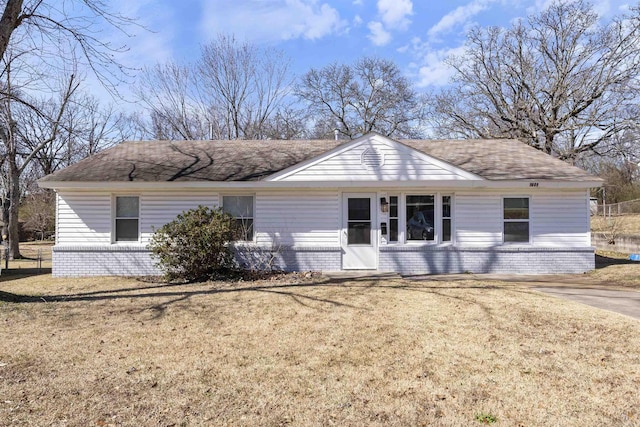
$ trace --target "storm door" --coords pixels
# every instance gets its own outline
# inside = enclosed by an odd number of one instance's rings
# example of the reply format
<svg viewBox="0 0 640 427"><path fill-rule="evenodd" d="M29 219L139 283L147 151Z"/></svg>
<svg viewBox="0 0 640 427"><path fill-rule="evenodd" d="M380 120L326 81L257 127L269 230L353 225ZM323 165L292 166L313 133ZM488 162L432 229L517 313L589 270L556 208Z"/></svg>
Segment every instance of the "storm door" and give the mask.
<svg viewBox="0 0 640 427"><path fill-rule="evenodd" d="M343 196L343 229L342 240L343 256L342 265L343 269L377 269L377 264L376 211L375 207L376 193L345 193Z"/></svg>

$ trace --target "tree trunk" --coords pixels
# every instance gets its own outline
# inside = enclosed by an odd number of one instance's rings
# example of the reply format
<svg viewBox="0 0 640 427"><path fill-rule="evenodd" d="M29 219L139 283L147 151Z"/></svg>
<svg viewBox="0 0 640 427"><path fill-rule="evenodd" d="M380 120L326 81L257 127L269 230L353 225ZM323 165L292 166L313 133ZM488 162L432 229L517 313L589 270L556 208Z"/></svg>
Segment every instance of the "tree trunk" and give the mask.
<svg viewBox="0 0 640 427"><path fill-rule="evenodd" d="M23 4L23 0L8 0L5 5L4 11L0 20L0 57L4 58L4 54L7 48L11 36L16 27L20 25L20 21L19 19Z"/></svg>
<svg viewBox="0 0 640 427"><path fill-rule="evenodd" d="M19 213L20 191L20 172L15 162L10 159L9 164L9 209L8 233L9 253L9 259L18 259L22 258L19 248Z"/></svg>
<svg viewBox="0 0 640 427"><path fill-rule="evenodd" d="M7 193L7 197L2 200L2 219L3 223L2 230L2 241L4 244L7 239L8 234L9 214L9 202L8 195Z"/></svg>

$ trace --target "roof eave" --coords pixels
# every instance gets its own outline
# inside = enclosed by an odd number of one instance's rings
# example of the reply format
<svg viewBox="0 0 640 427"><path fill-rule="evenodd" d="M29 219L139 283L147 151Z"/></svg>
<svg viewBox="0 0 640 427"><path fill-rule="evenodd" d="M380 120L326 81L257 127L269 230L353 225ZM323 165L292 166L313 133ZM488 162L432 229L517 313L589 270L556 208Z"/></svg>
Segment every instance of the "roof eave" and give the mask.
<svg viewBox="0 0 640 427"><path fill-rule="evenodd" d="M98 190L108 191L127 190L146 190L215 188L226 189L294 189L298 188L309 189L371 188L381 189L394 188L407 188L420 186L438 189L443 188L452 189L538 189L587 189L602 186L602 180L597 179L577 181L524 179L522 180L440 180L418 181L367 181L361 180L339 181L197 181L146 182L140 181L51 181L38 181L39 187L53 189Z"/></svg>

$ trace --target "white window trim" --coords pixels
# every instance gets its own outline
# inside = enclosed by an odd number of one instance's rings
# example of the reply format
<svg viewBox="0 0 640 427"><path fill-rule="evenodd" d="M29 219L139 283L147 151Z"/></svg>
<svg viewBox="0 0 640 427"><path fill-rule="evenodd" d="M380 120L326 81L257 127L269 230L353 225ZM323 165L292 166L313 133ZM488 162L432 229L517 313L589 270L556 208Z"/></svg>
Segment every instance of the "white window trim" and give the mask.
<svg viewBox="0 0 640 427"><path fill-rule="evenodd" d="M122 245L140 244L142 240L141 226L141 222L142 198L140 194L134 193L119 193L115 194L112 194L111 201L111 244ZM138 214L137 218L138 222L138 239L134 241L120 241L116 240L116 221L118 218L116 217L117 211L116 206L116 201L118 197L138 197Z"/></svg>
<svg viewBox="0 0 640 427"><path fill-rule="evenodd" d="M399 218L399 228L400 226L398 243L401 244L413 246L432 246L440 244L440 231L438 226L439 210L441 207L439 193L435 192L427 192L418 190L401 193L403 194L399 203L399 209L402 209ZM406 230L407 225L406 210L406 202L407 196L434 196L434 240L408 240Z"/></svg>
<svg viewBox="0 0 640 427"><path fill-rule="evenodd" d="M445 245L454 245L455 241L455 225L454 221L455 213L454 209L455 202L455 198L454 193L439 193L438 198L440 205L439 211L441 216L439 222L442 233L440 240L440 244ZM442 198L446 196L450 197L450 216L448 217L450 221L450 229L451 235L449 241L443 241L443 234L444 229L443 224L443 218L442 214L443 208Z"/></svg>
<svg viewBox="0 0 640 427"><path fill-rule="evenodd" d="M501 224L502 244L510 246L527 245L532 245L532 199L530 195L510 195L506 196L502 196L501 201L501 217L502 221ZM524 198L528 199L528 219L521 219L517 220L511 219L505 220L504 215L504 200L513 198ZM524 222L528 223L529 227L528 237L528 241L524 242L505 242L504 227L505 221L514 222Z"/></svg>
<svg viewBox="0 0 640 427"><path fill-rule="evenodd" d="M386 217L387 225L387 239L386 246L397 246L403 244L403 237L401 219L401 212L402 197L401 193L397 192L391 192L386 194L387 199L389 204L389 210ZM398 220L397 241L390 241L391 229L391 218ZM391 217L391 197L397 197L397 217Z"/></svg>
<svg viewBox="0 0 640 427"><path fill-rule="evenodd" d="M219 198L218 207L224 210L224 197L237 197L241 196L246 197L252 197L252 207L253 215L251 218L253 221L253 231L252 240L239 240L234 242L235 245L250 244L257 242L256 213L256 194L248 192L227 192L223 193L219 193Z"/></svg>
<svg viewBox="0 0 640 427"><path fill-rule="evenodd" d="M437 192L428 192L417 190L414 191L400 192L391 192L387 193L387 197L394 196L398 197L398 242L387 242L386 246L401 246L405 245L416 246L432 246L436 245L445 246L450 246L455 245L455 202L456 198L454 192L447 192L443 193ZM422 196L434 196L434 207L435 211L434 216L434 240L427 241L415 240L408 240L406 233L407 220L406 217L406 197L410 195ZM451 221L451 241L442 241L443 234L442 229L442 196L447 196L451 197L451 216L449 217ZM388 217L388 226L390 230L390 217Z"/></svg>

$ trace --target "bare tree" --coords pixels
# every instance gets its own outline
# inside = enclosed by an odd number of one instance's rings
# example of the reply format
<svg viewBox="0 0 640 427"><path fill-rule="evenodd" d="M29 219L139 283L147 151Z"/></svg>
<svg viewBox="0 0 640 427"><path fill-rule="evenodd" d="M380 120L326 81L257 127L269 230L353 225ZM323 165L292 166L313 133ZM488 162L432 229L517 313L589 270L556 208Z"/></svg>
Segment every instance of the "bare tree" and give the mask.
<svg viewBox="0 0 640 427"><path fill-rule="evenodd" d="M232 36L222 35L202 47L201 56L195 64L182 65L170 62L145 69L136 88L137 95L146 107L150 117L149 133L158 139L261 139L270 137L275 124L271 120L280 120L284 117L291 117L291 110L284 101L289 92L291 80L289 73L289 61L280 51L239 42Z"/></svg>
<svg viewBox="0 0 640 427"><path fill-rule="evenodd" d="M264 134L267 139L282 139L286 140L297 139L307 139L311 136L307 126L310 121L309 113L302 109L285 106L277 110L267 122L264 126Z"/></svg>
<svg viewBox="0 0 640 427"><path fill-rule="evenodd" d="M43 240L55 230L55 193L48 189L39 189L36 191L28 194L23 201L21 206L24 223L24 230L33 233L34 237Z"/></svg>
<svg viewBox="0 0 640 427"><path fill-rule="evenodd" d="M33 104L38 110L21 108L21 115L17 119L22 147L21 155L34 152L33 160L36 167L36 176L40 177L52 173L124 140L128 136L124 132L126 116L115 112L111 105L104 108L96 98L78 90L68 100L52 98L45 100L38 100ZM55 116L59 110L63 110L58 123L53 122L49 119ZM49 141L45 146L38 148L42 141ZM60 104L66 102L66 107Z"/></svg>
<svg viewBox="0 0 640 427"><path fill-rule="evenodd" d="M0 139L3 144L2 156L7 175L5 194L3 201L3 218L4 222L3 235L7 235L9 239L9 250L11 258L20 258L18 221L20 198L21 194L20 181L21 176L39 153L56 139L60 130L60 123L74 93L79 85L73 73L61 89L59 107L51 119L48 135L43 138L34 142L30 149L25 142L25 134L24 129L20 127L20 118L35 111L43 115L43 110L39 110L34 103L25 106L25 102L13 102L21 96L12 91L10 85L4 90L12 96L3 97L3 102L0 106ZM10 71L5 74L10 77Z"/></svg>
<svg viewBox="0 0 640 427"><path fill-rule="evenodd" d="M180 65L174 62L169 62L145 68L135 89L136 94L148 110L151 121L149 133L156 139L182 139L191 140L208 138L208 132L206 106L199 102L197 93L198 79L194 74L194 70L189 66Z"/></svg>
<svg viewBox="0 0 640 427"><path fill-rule="evenodd" d="M98 37L104 24L116 30L124 31L133 21L111 12L103 0L70 0L63 2L51 0L5 0L0 21L0 57L2 61L0 76L0 135L3 149L1 163L7 174L3 204L5 215L5 231L9 238L10 254L13 258L19 257L18 212L20 197L21 176L28 169L35 158L50 144L56 141L63 126L61 122L78 87L79 79L75 66L79 63L90 70L107 89L114 94L126 68L116 61L115 54L124 51L126 47L114 45ZM29 140L26 130L20 127L26 122L27 111L45 121L49 135L30 146L24 142ZM42 101L53 96L60 96L59 108L43 109ZM74 64L73 70L68 70L68 64ZM65 81L60 87L55 80Z"/></svg>
<svg viewBox="0 0 640 427"><path fill-rule="evenodd" d="M260 48L252 44L239 42L232 36L220 35L217 39L203 46L201 59L198 64L198 75L200 92L204 102L223 120L221 128L226 130L228 139L261 139L266 137L264 130L267 123L278 108L288 93L291 80L289 72L289 61L281 51L269 48Z"/></svg>
<svg viewBox="0 0 640 427"><path fill-rule="evenodd" d="M637 120L638 73L640 69L640 21L637 8L632 16L619 16L606 25L600 25L598 16L590 5L579 0L556 2L543 12L516 23L510 28L475 28L468 33L466 54L448 60L455 71L454 87L436 98L434 128L443 136L492 138L497 137L513 137L554 156L573 162L582 154L596 149L602 142L632 126Z"/></svg>
<svg viewBox="0 0 640 427"><path fill-rule="evenodd" d="M350 138L354 138L372 131L376 131L387 136L406 137L413 137L421 135L420 124L424 114L422 101L408 79L402 75L398 67L394 62L379 58L363 57L351 65L334 63L320 69L312 69L303 76L296 89L296 94L307 103L311 111L317 114L316 131L324 135L336 128L340 133Z"/></svg>

